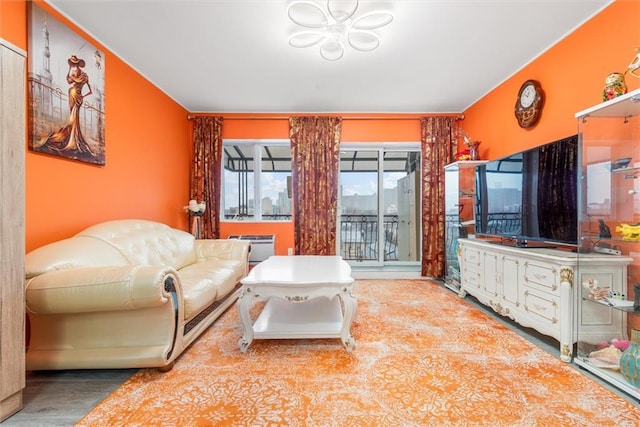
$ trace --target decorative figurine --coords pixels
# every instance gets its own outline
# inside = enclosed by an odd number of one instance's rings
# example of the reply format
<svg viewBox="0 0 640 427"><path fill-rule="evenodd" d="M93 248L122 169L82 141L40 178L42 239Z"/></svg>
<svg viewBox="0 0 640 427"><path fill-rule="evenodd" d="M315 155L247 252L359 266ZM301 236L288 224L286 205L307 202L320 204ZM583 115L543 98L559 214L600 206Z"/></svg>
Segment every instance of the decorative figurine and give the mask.
<svg viewBox="0 0 640 427"><path fill-rule="evenodd" d="M635 49L636 55L631 62L627 68L627 69L624 74L628 73L633 76L639 78L640 78L640 74L636 74L640 68L640 47L636 47Z"/></svg>
<svg viewBox="0 0 640 427"><path fill-rule="evenodd" d="M598 237L601 238L611 238L611 234L610 227L606 225L603 219L598 219L599 227L599 233Z"/></svg>
<svg viewBox="0 0 640 427"><path fill-rule="evenodd" d="M624 79L624 73L617 72L613 72L606 77L605 82L605 86L603 91L602 98L603 102L610 100L627 93L627 88Z"/></svg>
<svg viewBox="0 0 640 427"><path fill-rule="evenodd" d="M464 130L460 128L460 132L463 138L464 143L468 148L468 155L468 160L480 160L478 148L481 142L482 141L476 141L472 140Z"/></svg>

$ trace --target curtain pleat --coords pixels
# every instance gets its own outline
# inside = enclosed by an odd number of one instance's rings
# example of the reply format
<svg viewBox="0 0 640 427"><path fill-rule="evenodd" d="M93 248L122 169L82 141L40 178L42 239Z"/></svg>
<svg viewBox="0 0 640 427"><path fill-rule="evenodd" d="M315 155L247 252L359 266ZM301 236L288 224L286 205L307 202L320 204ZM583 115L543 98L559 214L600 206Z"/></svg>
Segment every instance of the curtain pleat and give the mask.
<svg viewBox="0 0 640 427"><path fill-rule="evenodd" d="M541 236L549 236L555 239L561 239L568 235L570 240L577 239L577 229L575 225L577 221L577 210L566 208L569 206L577 206L577 193L576 170L577 146L571 145L568 139L554 144L545 145L539 149L538 183L537 190L539 191L538 200L545 202L545 215L538 215L538 219Z"/></svg>
<svg viewBox="0 0 640 427"><path fill-rule="evenodd" d="M293 117L289 118L292 159L292 182L294 213L294 245L296 255L335 255L336 251L337 208L338 193L339 151L342 119L338 117L326 117Z"/></svg>
<svg viewBox="0 0 640 427"><path fill-rule="evenodd" d="M207 207L201 219L201 238L206 239L219 238L220 225L219 208L221 190L222 138L223 117L194 117L193 122L193 154L190 184L190 199L206 202Z"/></svg>
<svg viewBox="0 0 640 427"><path fill-rule="evenodd" d="M459 132L459 127L456 117L434 116L421 118L422 186L422 252L421 275L438 278L444 277L445 255L445 199L444 166L453 161L457 147L457 140Z"/></svg>

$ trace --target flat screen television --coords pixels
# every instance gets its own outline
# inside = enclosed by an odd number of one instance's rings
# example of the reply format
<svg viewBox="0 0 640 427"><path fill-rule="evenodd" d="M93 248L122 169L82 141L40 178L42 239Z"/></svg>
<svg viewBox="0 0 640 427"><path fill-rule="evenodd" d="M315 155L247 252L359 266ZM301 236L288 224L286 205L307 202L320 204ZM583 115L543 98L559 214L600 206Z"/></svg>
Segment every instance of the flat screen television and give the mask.
<svg viewBox="0 0 640 427"><path fill-rule="evenodd" d="M481 236L500 237L498 243L508 244L520 247L539 247L565 245L577 245L578 195L577 191L578 153L578 134L555 141L482 164L476 167L475 226L477 235Z"/></svg>

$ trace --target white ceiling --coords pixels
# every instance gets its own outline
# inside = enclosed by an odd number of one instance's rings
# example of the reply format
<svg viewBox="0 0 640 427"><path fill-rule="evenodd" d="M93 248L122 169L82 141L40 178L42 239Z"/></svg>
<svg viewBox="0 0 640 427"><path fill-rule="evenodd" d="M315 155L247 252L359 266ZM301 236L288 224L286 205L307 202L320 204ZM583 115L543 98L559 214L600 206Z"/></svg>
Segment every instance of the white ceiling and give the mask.
<svg viewBox="0 0 640 427"><path fill-rule="evenodd" d="M343 58L334 63L321 59L317 46L303 49L288 46L290 33L303 29L290 21L287 14L288 1L268 0L46 0L49 4L84 30L99 43L123 60L190 112L272 112L322 113L326 112L451 113L463 111L608 5L611 0L557 0L553 1L521 0L401 0L385 1L361 0L356 17L374 8L392 11L395 20L377 31L382 43L376 51L362 52L347 48Z"/></svg>

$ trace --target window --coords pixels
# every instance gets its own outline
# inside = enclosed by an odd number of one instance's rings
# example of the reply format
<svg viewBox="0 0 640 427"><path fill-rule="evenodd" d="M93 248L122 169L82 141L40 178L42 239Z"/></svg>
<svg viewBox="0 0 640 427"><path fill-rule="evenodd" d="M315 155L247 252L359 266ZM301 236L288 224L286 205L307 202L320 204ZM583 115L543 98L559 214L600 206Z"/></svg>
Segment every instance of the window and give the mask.
<svg viewBox="0 0 640 427"><path fill-rule="evenodd" d="M287 183L291 174L291 153L289 140L223 140L222 216L225 220L274 221L291 221L291 195Z"/></svg>
<svg viewBox="0 0 640 427"><path fill-rule="evenodd" d="M421 234L420 213L420 144L396 143L372 145L354 144L342 144L340 157L339 230L339 253L346 260L372 264L405 262L403 263L420 262L420 238Z"/></svg>

